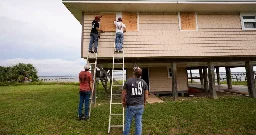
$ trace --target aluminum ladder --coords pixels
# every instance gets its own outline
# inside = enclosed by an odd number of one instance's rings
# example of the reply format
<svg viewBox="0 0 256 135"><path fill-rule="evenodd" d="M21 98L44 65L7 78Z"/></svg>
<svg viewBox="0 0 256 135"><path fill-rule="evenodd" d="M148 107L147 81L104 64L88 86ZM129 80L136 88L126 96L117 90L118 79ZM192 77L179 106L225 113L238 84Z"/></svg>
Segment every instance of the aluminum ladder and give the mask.
<svg viewBox="0 0 256 135"><path fill-rule="evenodd" d="M96 104L96 100L96 99L95 100L95 101L92 101L92 98L94 93L93 92L95 92L95 91L95 89L94 89L96 84L94 84L98 82L96 82L96 78L97 64L97 55L99 54L96 53L94 54L95 58L95 62L93 63L94 65L94 69L89 70L92 71L93 71L93 89L92 87L93 91L92 94L91 92L90 99L89 114L89 119L91 115L91 109L92 103L95 102L94 104ZM87 63L89 63L89 59L92 59L90 58L90 54L88 51L87 59ZM96 98L96 94L96 92L95 94L95 98Z"/></svg>
<svg viewBox="0 0 256 135"><path fill-rule="evenodd" d="M124 84L124 71L125 73L124 66L124 51L121 53L115 53L113 54L112 77L111 76L112 80L111 89L110 106L109 123L108 129L108 133L110 133L111 128L116 127L122 127L124 132L124 107L123 107L121 102L116 102L118 103L113 102L113 96L118 97L122 97L122 94L118 93L119 94L113 93L113 87L119 87L121 88L121 92L122 92L122 88ZM111 119L113 116L117 116L118 117L122 116L122 124L118 125L112 125L111 123ZM119 75L115 73L115 71L120 72L122 72L122 85L118 84L114 84L114 81L113 81L115 77L113 76L117 76ZM122 107L122 113L120 114L116 114L112 113L112 108L113 106L111 105L117 105ZM116 70L116 65L122 66L122 70ZM114 60L122 60L122 62L117 62ZM120 99L119 101L121 101Z"/></svg>

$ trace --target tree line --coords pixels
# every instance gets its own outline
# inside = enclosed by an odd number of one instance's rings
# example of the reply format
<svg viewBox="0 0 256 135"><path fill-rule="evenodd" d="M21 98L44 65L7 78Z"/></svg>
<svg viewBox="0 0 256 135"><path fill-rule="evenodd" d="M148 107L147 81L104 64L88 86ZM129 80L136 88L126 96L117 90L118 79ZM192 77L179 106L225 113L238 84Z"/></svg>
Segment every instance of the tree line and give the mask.
<svg viewBox="0 0 256 135"><path fill-rule="evenodd" d="M31 64L28 64L20 63L13 66L9 66L5 67L6 66L0 66L0 82L20 82L31 81L33 82L38 81L37 71L35 67Z"/></svg>

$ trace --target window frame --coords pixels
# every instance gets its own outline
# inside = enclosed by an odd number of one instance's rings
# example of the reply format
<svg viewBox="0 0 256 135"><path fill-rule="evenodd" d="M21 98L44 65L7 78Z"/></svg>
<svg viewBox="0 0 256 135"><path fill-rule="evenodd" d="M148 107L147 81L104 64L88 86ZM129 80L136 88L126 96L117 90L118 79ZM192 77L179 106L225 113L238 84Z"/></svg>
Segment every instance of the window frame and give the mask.
<svg viewBox="0 0 256 135"><path fill-rule="evenodd" d="M244 31L249 30L256 30L256 28L245 28L244 23L247 22L252 22L256 23L256 12L240 12L240 18L242 30L246 30ZM255 19L243 19L244 16L255 16Z"/></svg>
<svg viewBox="0 0 256 135"><path fill-rule="evenodd" d="M197 12L194 12L196 17L196 29L194 30L182 30L181 27L182 29L181 24L181 20L180 13L182 12L178 12L178 16L179 26L179 30L182 31L198 31L198 21Z"/></svg>
<svg viewBox="0 0 256 135"><path fill-rule="evenodd" d="M170 73L171 67L167 67L168 78L172 78L172 76L170 76ZM172 70L171 73L172 75Z"/></svg>

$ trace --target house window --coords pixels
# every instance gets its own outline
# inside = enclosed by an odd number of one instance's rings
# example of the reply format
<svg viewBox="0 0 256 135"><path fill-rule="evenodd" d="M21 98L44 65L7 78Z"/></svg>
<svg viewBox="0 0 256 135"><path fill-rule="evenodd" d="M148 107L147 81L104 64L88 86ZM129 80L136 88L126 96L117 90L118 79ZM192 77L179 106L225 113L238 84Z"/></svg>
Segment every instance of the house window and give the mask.
<svg viewBox="0 0 256 135"><path fill-rule="evenodd" d="M242 30L256 30L256 13L241 13L240 16L241 20Z"/></svg>
<svg viewBox="0 0 256 135"><path fill-rule="evenodd" d="M137 13L133 13L123 12L122 14L123 22L126 26L126 30L129 32L130 31L138 31L138 24L137 26L138 22L137 24L138 19L137 15L138 17Z"/></svg>
<svg viewBox="0 0 256 135"><path fill-rule="evenodd" d="M167 68L168 74L168 78L172 78L172 71L170 67Z"/></svg>
<svg viewBox="0 0 256 135"><path fill-rule="evenodd" d="M194 12L180 12L178 13L179 21L179 27L181 31L187 31L196 30L198 29L197 24L197 14Z"/></svg>
<svg viewBox="0 0 256 135"><path fill-rule="evenodd" d="M115 32L116 30L116 28L113 21L116 19L116 13L104 13L100 15L102 15L102 17L100 23L100 29L104 30L106 32Z"/></svg>
<svg viewBox="0 0 256 135"><path fill-rule="evenodd" d="M115 32L116 30L116 28L113 21L118 19L118 17L122 17L123 21L123 22L126 26L126 31L138 31L138 25L137 21L138 21L137 13L120 12L116 12L118 13L102 13L102 16L100 24L101 29L107 32Z"/></svg>

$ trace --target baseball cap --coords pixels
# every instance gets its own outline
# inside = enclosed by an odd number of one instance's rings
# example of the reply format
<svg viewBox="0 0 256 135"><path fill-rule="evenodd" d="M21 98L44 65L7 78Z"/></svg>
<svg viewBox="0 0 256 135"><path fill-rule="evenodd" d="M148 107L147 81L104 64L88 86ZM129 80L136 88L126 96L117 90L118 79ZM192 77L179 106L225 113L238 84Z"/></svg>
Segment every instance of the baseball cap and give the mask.
<svg viewBox="0 0 256 135"><path fill-rule="evenodd" d="M95 16L95 20L100 20L101 19L100 16Z"/></svg>
<svg viewBox="0 0 256 135"><path fill-rule="evenodd" d="M122 18L120 17L119 16L118 21L122 21Z"/></svg>
<svg viewBox="0 0 256 135"><path fill-rule="evenodd" d="M90 69L90 64L88 62L84 67L84 69Z"/></svg>

